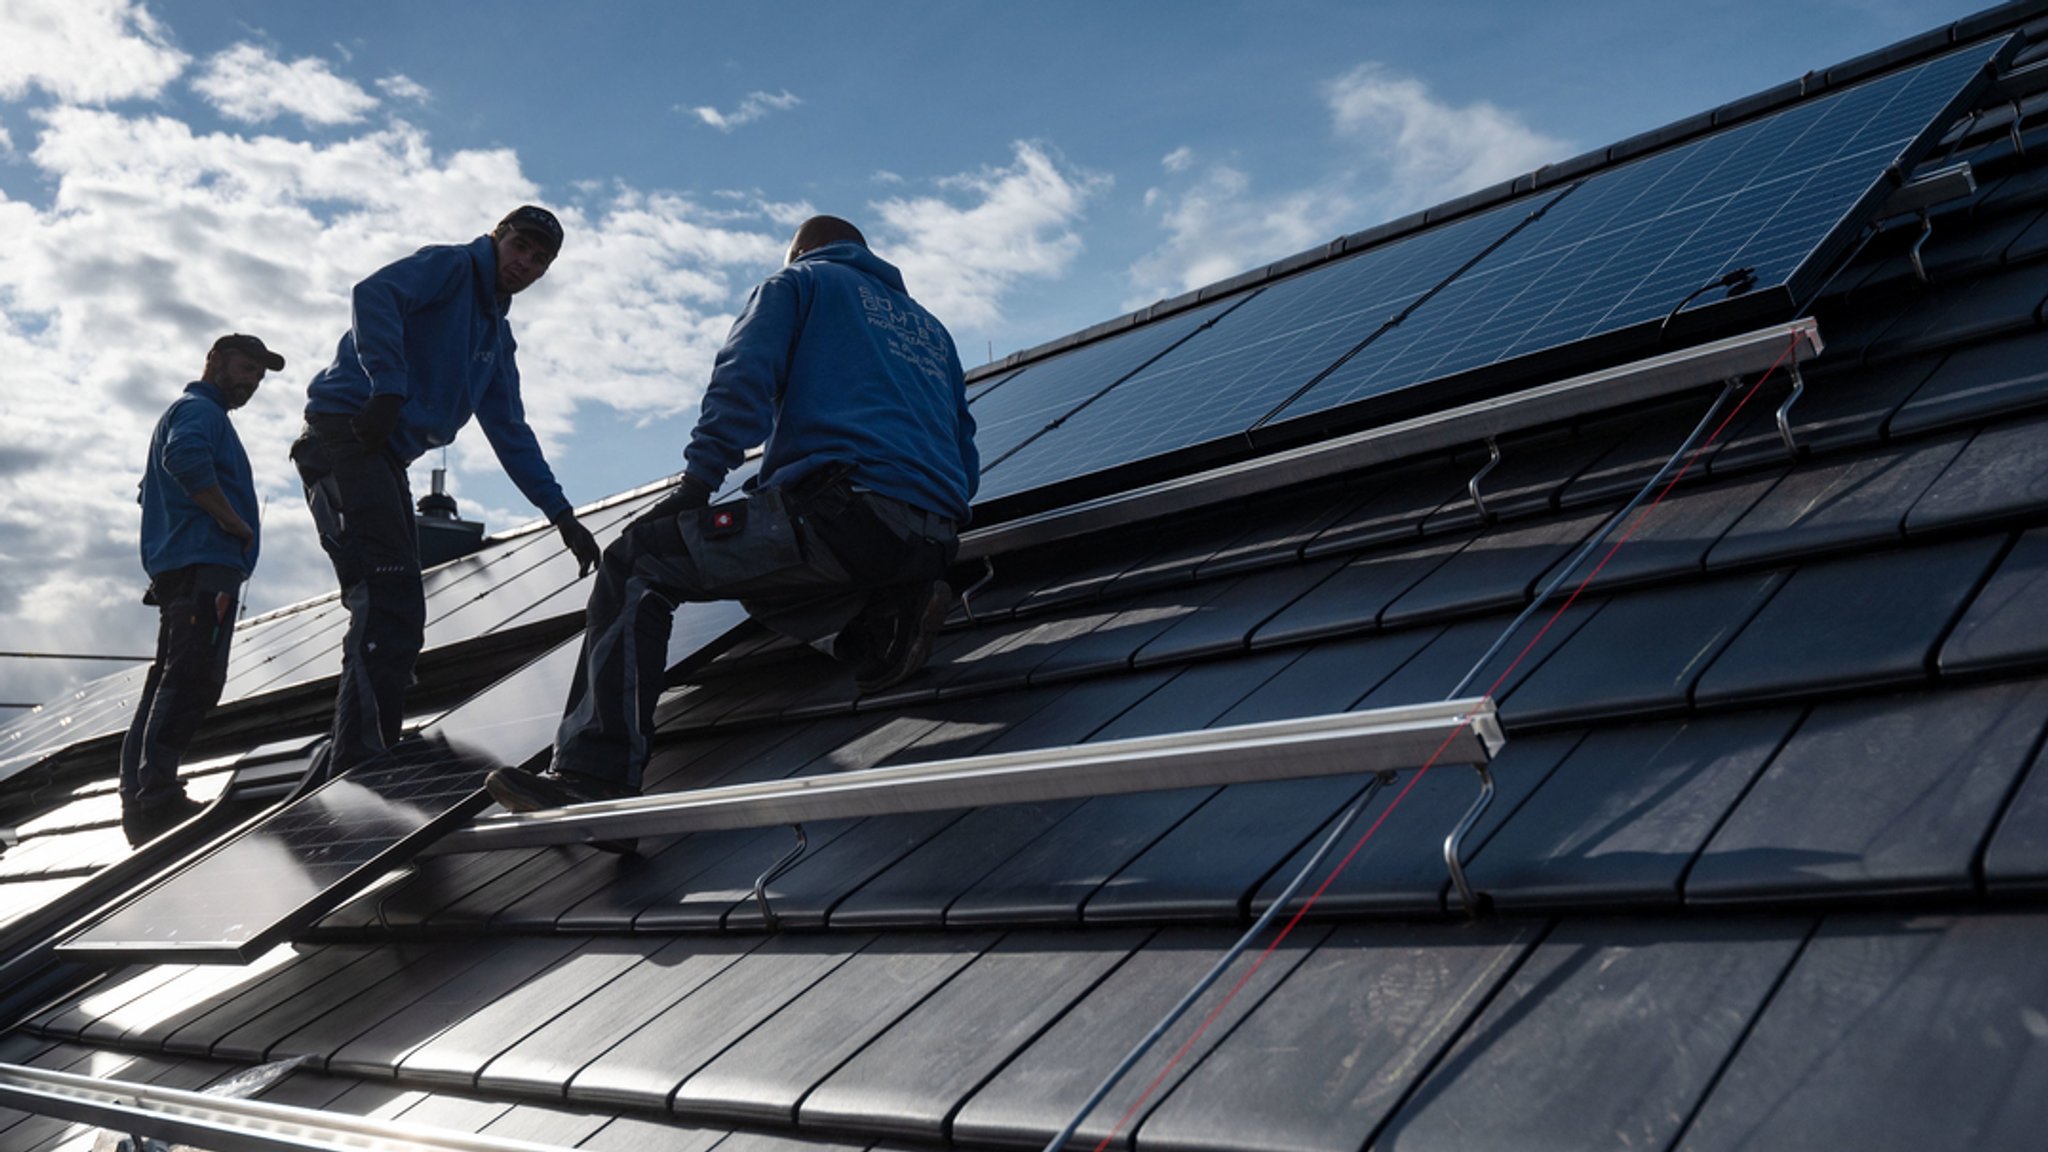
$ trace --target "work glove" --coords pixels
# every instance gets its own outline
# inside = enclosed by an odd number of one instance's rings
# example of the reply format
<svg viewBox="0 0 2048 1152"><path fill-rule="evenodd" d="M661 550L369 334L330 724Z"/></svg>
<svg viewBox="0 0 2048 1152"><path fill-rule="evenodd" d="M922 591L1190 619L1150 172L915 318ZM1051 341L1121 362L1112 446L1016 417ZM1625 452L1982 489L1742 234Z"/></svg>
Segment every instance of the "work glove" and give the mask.
<svg viewBox="0 0 2048 1152"><path fill-rule="evenodd" d="M685 512L703 508L709 504L713 489L702 481L686 474L675 489L663 497L634 520L628 527L629 531L642 525L670 520Z"/></svg>
<svg viewBox="0 0 2048 1152"><path fill-rule="evenodd" d="M579 562L579 577L586 576L600 563L602 556L600 547L591 532L582 525L572 511L564 511L554 522L563 541Z"/></svg>
<svg viewBox="0 0 2048 1152"><path fill-rule="evenodd" d="M397 425L406 397L393 393L373 394L351 421L351 427L357 439L368 452L375 453L383 450L390 435Z"/></svg>

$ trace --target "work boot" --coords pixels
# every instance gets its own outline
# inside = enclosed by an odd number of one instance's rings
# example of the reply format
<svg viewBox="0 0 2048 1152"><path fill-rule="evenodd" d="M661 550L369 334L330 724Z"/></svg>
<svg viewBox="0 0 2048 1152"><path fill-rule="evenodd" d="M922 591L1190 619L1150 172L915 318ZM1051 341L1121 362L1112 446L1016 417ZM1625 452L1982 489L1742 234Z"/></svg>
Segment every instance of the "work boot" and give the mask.
<svg viewBox="0 0 2048 1152"><path fill-rule="evenodd" d="M638 796L635 790L583 775L553 772L535 773L512 767L494 769L485 779L485 787L495 801L508 812L519 813L559 809L576 805ZM591 848L629 856L637 850L637 839L619 838L591 842Z"/></svg>
<svg viewBox="0 0 2048 1152"><path fill-rule="evenodd" d="M124 835L132 848L138 848L173 828L183 824L203 810L206 806L180 793L171 799L146 808L123 804L121 823Z"/></svg>
<svg viewBox="0 0 2048 1152"><path fill-rule="evenodd" d="M870 651L856 668L855 685L862 694L875 694L901 683L920 671L928 661L933 641L951 608L953 592L945 581L934 581L928 584L910 585L887 606L885 620L889 627L887 640L878 651Z"/></svg>

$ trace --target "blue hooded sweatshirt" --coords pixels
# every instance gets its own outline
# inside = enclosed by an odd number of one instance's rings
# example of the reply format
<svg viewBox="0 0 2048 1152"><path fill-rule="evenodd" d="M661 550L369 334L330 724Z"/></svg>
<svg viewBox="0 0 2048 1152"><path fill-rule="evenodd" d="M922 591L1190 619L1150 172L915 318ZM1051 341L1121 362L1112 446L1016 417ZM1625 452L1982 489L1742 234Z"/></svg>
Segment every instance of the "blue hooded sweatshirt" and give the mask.
<svg viewBox="0 0 2048 1152"><path fill-rule="evenodd" d="M335 359L310 381L307 414L353 415L375 394L395 394L407 398L387 446L405 463L449 443L474 414L506 472L530 502L552 521L570 507L525 419L507 302L497 299L495 242L487 234L465 245L434 245L382 268L353 288L351 328L341 336Z"/></svg>
<svg viewBox="0 0 2048 1152"><path fill-rule="evenodd" d="M224 394L211 383L191 382L160 418L152 435L138 498L142 509L141 556L143 567L152 578L188 565L207 564L239 569L245 577L254 571L260 549L259 507L248 457L231 423ZM256 536L245 552L241 541L227 534L190 496L215 485Z"/></svg>
<svg viewBox="0 0 2048 1152"><path fill-rule="evenodd" d="M964 525L978 481L979 462L959 358L945 327L906 294L899 271L858 244L847 242L817 248L773 274L753 291L716 360L685 460L687 473L716 490L750 447L766 442L760 474L748 486L788 486L829 462L854 464L855 483Z"/></svg>

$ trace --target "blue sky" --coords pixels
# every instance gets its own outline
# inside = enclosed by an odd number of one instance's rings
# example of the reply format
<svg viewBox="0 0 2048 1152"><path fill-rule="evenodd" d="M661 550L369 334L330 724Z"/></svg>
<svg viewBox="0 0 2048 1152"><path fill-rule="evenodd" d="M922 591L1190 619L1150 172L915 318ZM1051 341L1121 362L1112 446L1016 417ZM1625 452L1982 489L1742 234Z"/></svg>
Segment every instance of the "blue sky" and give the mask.
<svg viewBox="0 0 2048 1152"><path fill-rule="evenodd" d="M237 418L269 505L257 610L324 592L330 581L284 458L310 372L332 355L352 281L422 243L468 240L522 199L561 209L570 237L555 271L515 306L528 405L571 498L582 503L675 470L710 357L747 287L774 266L792 223L813 210L853 217L952 329L969 366L1489 183L1671 121L1968 14L1975 6L1936 2L1332 3L908 3L262 4L239 0L0 0L0 631L11 647L143 652L154 627L136 599L133 486L148 428L221 330L258 331L292 361ZM450 453L464 512L503 528L532 516L472 433ZM0 664L0 699L40 698L99 667Z"/></svg>

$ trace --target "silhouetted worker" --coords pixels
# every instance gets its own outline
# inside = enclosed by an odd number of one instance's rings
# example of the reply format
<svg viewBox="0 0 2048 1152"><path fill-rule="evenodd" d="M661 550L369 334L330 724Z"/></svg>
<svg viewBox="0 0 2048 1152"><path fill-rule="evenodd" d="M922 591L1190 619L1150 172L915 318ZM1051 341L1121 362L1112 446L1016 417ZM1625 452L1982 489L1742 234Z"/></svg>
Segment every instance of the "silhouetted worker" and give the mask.
<svg viewBox="0 0 2048 1152"><path fill-rule="evenodd" d="M842 219L819 215L801 224L789 246L786 265L754 290L717 357L677 489L636 520L607 550L588 603L583 646L547 775L502 768L487 779L492 794L507 810L526 811L637 793L647 759L675 606L687 600L738 599L759 622L851 662L861 692L882 691L921 669L952 594L943 579L977 484L978 462L958 354L945 328L906 294L899 271L869 251L859 230ZM739 499L709 506L709 499L750 448L766 440L761 468Z"/></svg>
<svg viewBox="0 0 2048 1152"><path fill-rule="evenodd" d="M160 608L156 649L131 726L122 745L119 789L123 832L136 847L191 817L203 806L187 797L177 774L184 754L224 687L240 591L258 561L259 509L249 460L228 415L251 399L267 371L283 370L286 362L252 335L232 334L220 337L207 353L202 373L164 413L153 431L138 498L143 511L139 551L151 584L143 600Z"/></svg>
<svg viewBox="0 0 2048 1152"><path fill-rule="evenodd" d="M395 742L401 734L406 693L423 639L425 607L407 465L429 449L449 444L474 415L510 479L555 526L586 574L600 561L599 546L575 516L525 419L508 311L511 298L544 276L561 248L563 234L555 215L542 208L524 205L506 216L491 233L465 244L429 246L372 274L353 288L351 328L341 336L335 359L309 383L305 427L291 449L322 544L335 568L349 617L329 748L311 773L314 782L344 771Z"/></svg>

